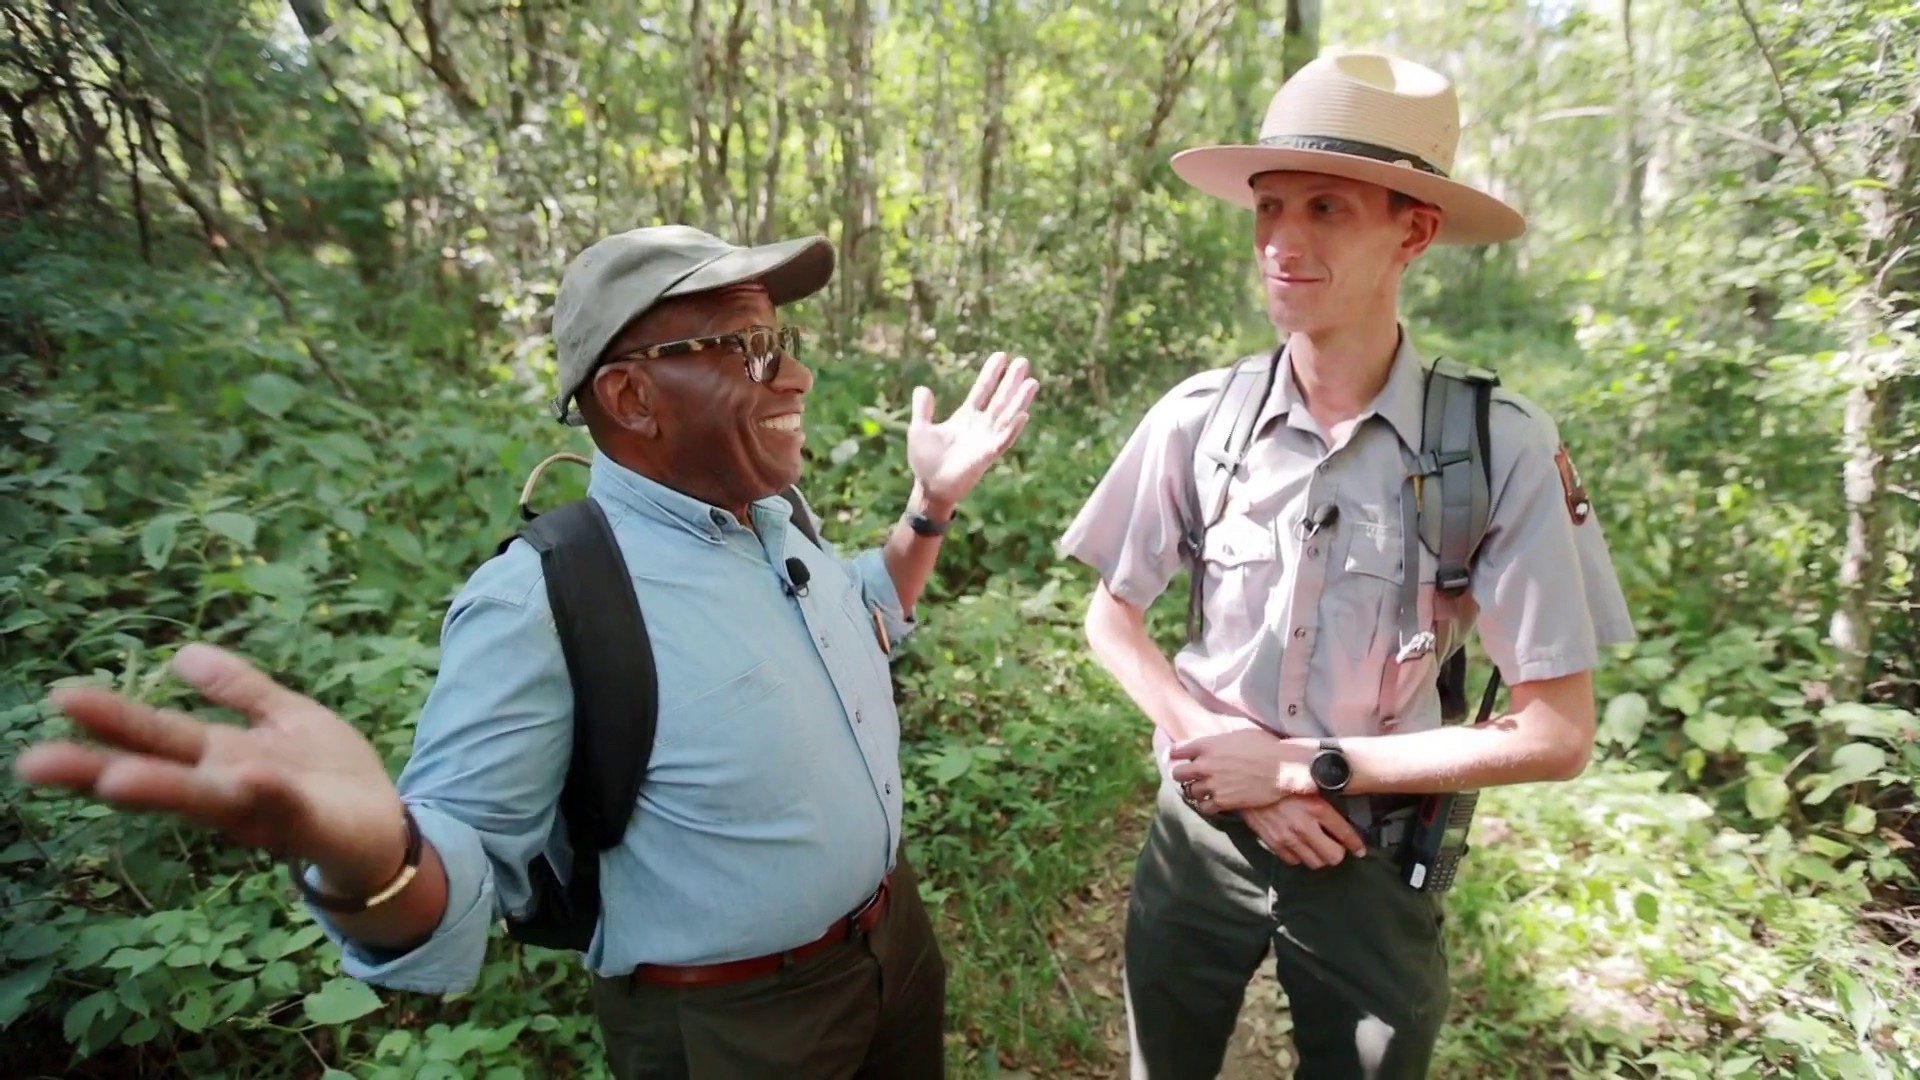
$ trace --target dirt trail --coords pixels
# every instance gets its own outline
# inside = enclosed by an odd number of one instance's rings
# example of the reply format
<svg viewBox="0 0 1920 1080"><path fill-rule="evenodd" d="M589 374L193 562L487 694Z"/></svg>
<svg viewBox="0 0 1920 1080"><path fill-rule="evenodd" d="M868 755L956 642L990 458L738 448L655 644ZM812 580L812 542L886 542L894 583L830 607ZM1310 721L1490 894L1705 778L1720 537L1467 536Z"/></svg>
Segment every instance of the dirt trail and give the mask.
<svg viewBox="0 0 1920 1080"><path fill-rule="evenodd" d="M1066 972L1061 997L1071 996L1094 1025L1107 1052L1107 1060L1060 1076L1113 1078L1126 1076L1127 1047L1121 957L1125 910L1133 865L1152 807L1143 807L1120 821L1114 854L1087 888L1084 903L1075 906L1053 932L1052 942ZM1219 1080L1274 1080L1292 1075L1291 1023L1269 958L1249 987Z"/></svg>

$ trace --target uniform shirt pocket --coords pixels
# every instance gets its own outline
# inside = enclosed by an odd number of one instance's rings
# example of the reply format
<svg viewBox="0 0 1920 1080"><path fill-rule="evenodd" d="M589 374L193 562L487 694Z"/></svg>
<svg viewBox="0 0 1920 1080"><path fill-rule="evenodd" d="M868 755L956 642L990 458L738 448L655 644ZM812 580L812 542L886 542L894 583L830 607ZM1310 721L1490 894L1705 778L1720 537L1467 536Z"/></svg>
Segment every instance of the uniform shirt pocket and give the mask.
<svg viewBox="0 0 1920 1080"><path fill-rule="evenodd" d="M1399 522L1379 511L1363 507L1341 531L1339 573L1330 576L1324 596L1332 648L1337 659L1337 696L1344 701L1378 697L1382 667L1396 652L1399 601L1404 553L1404 535Z"/></svg>
<svg viewBox="0 0 1920 1080"><path fill-rule="evenodd" d="M1263 525L1240 516L1224 520L1207 531L1203 551L1206 579L1204 606L1208 636L1233 648L1243 646L1264 622L1266 609L1278 581L1280 570L1276 537L1271 524Z"/></svg>

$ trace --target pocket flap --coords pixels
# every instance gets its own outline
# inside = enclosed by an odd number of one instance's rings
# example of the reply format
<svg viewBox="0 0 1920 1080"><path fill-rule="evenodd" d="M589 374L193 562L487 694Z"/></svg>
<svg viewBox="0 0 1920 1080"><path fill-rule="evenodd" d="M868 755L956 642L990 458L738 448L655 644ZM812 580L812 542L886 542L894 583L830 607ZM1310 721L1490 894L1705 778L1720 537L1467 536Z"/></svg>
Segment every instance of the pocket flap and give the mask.
<svg viewBox="0 0 1920 1080"><path fill-rule="evenodd" d="M1276 555L1276 542L1272 527L1262 526L1243 518L1231 518L1220 523L1207 532L1203 554L1206 561L1225 567L1237 566L1250 563L1272 561Z"/></svg>

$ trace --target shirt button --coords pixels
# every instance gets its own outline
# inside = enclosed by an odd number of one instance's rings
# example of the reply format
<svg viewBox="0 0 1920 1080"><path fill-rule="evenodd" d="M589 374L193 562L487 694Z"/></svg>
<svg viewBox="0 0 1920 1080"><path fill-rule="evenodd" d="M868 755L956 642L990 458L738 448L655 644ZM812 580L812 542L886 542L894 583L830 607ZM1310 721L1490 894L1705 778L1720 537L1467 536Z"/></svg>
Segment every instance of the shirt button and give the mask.
<svg viewBox="0 0 1920 1080"><path fill-rule="evenodd" d="M1292 716L1297 715L1298 711L1298 704L1291 704L1287 706L1287 715Z"/></svg>
<svg viewBox="0 0 1920 1080"><path fill-rule="evenodd" d="M1308 547L1308 555L1311 557L1317 557L1320 551L1319 546L1316 544Z"/></svg>
<svg viewBox="0 0 1920 1080"><path fill-rule="evenodd" d="M890 795L892 790L890 781L884 785L884 789L886 794Z"/></svg>
<svg viewBox="0 0 1920 1080"><path fill-rule="evenodd" d="M860 710L856 710L854 718L857 725L863 721L863 716Z"/></svg>
<svg viewBox="0 0 1920 1080"><path fill-rule="evenodd" d="M1304 627L1298 627L1294 629L1292 636L1297 639L1304 638L1306 635L1306 631Z"/></svg>

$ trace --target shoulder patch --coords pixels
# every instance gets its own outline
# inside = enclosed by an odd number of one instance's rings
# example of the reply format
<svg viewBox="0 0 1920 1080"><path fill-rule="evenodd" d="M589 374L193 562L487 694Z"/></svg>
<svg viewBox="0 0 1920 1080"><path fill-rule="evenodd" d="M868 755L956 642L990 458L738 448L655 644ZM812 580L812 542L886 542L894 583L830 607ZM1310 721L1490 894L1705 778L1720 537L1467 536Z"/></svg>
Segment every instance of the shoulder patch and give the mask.
<svg viewBox="0 0 1920 1080"><path fill-rule="evenodd" d="M1556 448L1555 461L1563 489L1564 500L1569 515L1575 526L1580 526L1590 518L1592 510L1591 503L1583 482L1566 446L1563 442Z"/></svg>

